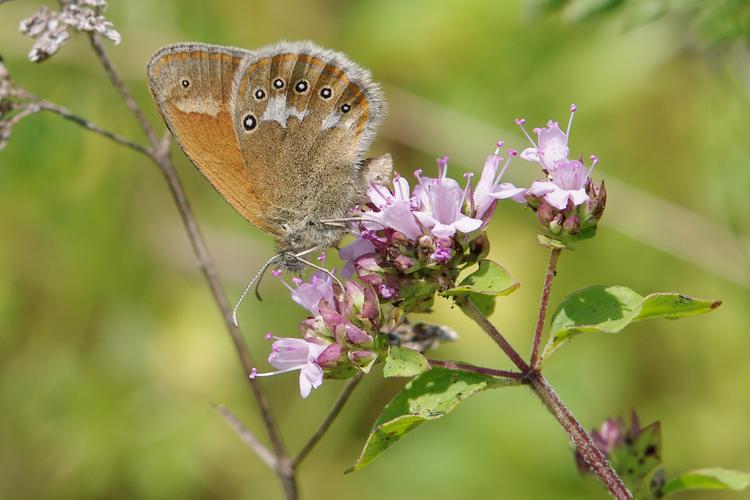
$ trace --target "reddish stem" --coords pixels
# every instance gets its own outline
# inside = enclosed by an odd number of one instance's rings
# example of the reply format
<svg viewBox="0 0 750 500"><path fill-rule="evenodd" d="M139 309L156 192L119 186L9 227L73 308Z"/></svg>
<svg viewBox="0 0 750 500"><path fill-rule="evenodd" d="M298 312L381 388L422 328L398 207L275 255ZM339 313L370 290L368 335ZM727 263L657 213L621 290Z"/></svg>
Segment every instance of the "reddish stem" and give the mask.
<svg viewBox="0 0 750 500"><path fill-rule="evenodd" d="M576 446L579 452L591 469L602 481L614 498L621 500L629 500L633 498L630 492L588 434L572 413L565 405L541 373L534 370L528 377L528 382L531 388L566 431Z"/></svg>
<svg viewBox="0 0 750 500"><path fill-rule="evenodd" d="M467 363L452 361L428 359L430 366L435 367L442 367L450 369L486 375L494 377L509 378L519 380L523 380L523 374L519 372L507 371L477 366Z"/></svg>
<svg viewBox="0 0 750 500"><path fill-rule="evenodd" d="M530 364L532 368L536 369L540 365L539 352L549 300L551 289L552 281L556 274L556 267L561 251L559 248L552 248L546 273L544 285L541 297L531 355Z"/></svg>

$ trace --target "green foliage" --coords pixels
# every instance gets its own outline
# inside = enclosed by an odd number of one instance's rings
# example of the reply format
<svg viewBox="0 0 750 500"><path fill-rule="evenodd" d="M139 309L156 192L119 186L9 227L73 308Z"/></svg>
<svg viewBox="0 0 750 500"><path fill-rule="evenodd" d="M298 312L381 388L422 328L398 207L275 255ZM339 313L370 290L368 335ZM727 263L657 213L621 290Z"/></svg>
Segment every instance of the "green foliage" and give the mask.
<svg viewBox="0 0 750 500"><path fill-rule="evenodd" d="M494 298L503 295L507 295L515 291L521 285L510 276L506 269L493 261L486 259L479 262L479 268L462 280L459 285L443 292L444 297L465 297L476 305L484 315L490 315L494 310Z"/></svg>
<svg viewBox="0 0 750 500"><path fill-rule="evenodd" d="M347 472L360 470L377 458L379 454L398 441L407 433L426 421L438 419L451 412L465 399L483 390L515 384L515 381L442 368L433 368L410 381L405 387L383 410L380 416L376 421L358 460Z"/></svg>
<svg viewBox="0 0 750 500"><path fill-rule="evenodd" d="M550 337L542 356L544 360L565 342L578 334L587 332L608 333L617 333L634 321L659 317L674 319L707 313L721 305L721 300L702 300L675 293L656 293L643 297L627 287L595 285L577 291L565 298L558 306L552 318Z"/></svg>
<svg viewBox="0 0 750 500"><path fill-rule="evenodd" d="M417 375L430 369L429 363L425 357L417 351L406 347L390 346L388 349L388 354L385 360L383 371L384 377L412 377Z"/></svg>
<svg viewBox="0 0 750 500"><path fill-rule="evenodd" d="M693 490L726 490L726 489L738 491L746 489L750 484L750 474L738 471L730 470L719 468L707 468L686 472L681 474L667 482L659 492L661 497L682 491Z"/></svg>

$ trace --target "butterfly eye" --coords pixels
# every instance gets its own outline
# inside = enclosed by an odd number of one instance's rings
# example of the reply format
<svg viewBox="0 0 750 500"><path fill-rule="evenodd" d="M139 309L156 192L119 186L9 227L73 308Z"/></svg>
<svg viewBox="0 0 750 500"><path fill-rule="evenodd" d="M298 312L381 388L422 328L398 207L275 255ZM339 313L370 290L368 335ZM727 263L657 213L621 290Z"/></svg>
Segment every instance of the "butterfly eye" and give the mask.
<svg viewBox="0 0 750 500"><path fill-rule="evenodd" d="M343 113L347 113L350 111L351 107L348 103L344 103L340 108Z"/></svg>
<svg viewBox="0 0 750 500"><path fill-rule="evenodd" d="M244 118L242 124L243 122L243 127L245 131L249 132L253 130L257 127L257 122L256 118L252 115L251 114L247 114Z"/></svg>
<svg viewBox="0 0 750 500"><path fill-rule="evenodd" d="M190 81L187 79L182 79L181 82L181 86L185 89L187 89L190 85Z"/></svg>
<svg viewBox="0 0 750 500"><path fill-rule="evenodd" d="M309 86L308 82L305 80L299 80L295 85L295 91L298 93L303 93L307 91Z"/></svg>
<svg viewBox="0 0 750 500"><path fill-rule="evenodd" d="M266 95L264 90L262 89L257 89L254 94L254 95L257 100L261 100L266 97L264 96Z"/></svg>
<svg viewBox="0 0 750 500"><path fill-rule="evenodd" d="M320 92L320 96L324 99L330 99L332 96L332 89L327 87L324 87Z"/></svg>
<svg viewBox="0 0 750 500"><path fill-rule="evenodd" d="M284 80L280 78L278 78L274 80L273 84L274 88L278 89L282 89L284 86Z"/></svg>

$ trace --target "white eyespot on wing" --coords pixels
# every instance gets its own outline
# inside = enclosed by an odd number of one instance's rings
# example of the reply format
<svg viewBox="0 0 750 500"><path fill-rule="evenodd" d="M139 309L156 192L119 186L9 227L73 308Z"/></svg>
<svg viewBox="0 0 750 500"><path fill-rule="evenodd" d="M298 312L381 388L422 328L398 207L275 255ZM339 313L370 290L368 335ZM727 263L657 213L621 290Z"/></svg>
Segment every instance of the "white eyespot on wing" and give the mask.
<svg viewBox="0 0 750 500"><path fill-rule="evenodd" d="M287 121L288 115L286 103L286 94L271 97L269 100L265 111L261 117L261 121L277 121L283 128L287 128Z"/></svg>

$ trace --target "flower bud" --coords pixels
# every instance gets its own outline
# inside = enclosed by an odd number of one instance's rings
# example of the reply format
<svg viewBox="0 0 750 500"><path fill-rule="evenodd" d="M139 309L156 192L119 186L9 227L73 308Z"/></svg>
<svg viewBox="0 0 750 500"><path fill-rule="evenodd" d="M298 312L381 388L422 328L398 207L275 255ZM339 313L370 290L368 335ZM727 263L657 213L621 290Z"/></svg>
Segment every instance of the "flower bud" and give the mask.
<svg viewBox="0 0 750 500"><path fill-rule="evenodd" d="M328 346L316 359L317 364L321 366L321 368L333 368L341 362L341 360L346 358L344 351L341 345L334 343Z"/></svg>
<svg viewBox="0 0 750 500"><path fill-rule="evenodd" d="M573 214L565 218L564 222L562 227L565 232L572 235L578 233L580 226L580 221L577 215Z"/></svg>
<svg viewBox="0 0 750 500"><path fill-rule="evenodd" d="M434 251L435 247L435 243L431 236L426 235L422 235L424 236L419 237L418 242L419 247L423 249L428 249L426 250Z"/></svg>
<svg viewBox="0 0 750 500"><path fill-rule="evenodd" d="M555 217L556 213L556 209L543 199L539 204L536 214L538 219L542 226L547 227L552 221Z"/></svg>
<svg viewBox="0 0 750 500"><path fill-rule="evenodd" d="M373 343L373 338L359 328L351 324L345 324L344 328L346 339L349 344L364 346L369 346Z"/></svg>
<svg viewBox="0 0 750 500"><path fill-rule="evenodd" d="M414 271L415 266L415 262L412 258L405 255L401 254L394 259L394 263L397 268L401 271L406 273Z"/></svg>
<svg viewBox="0 0 750 500"><path fill-rule="evenodd" d="M551 233L556 235L560 233L562 229L562 214L558 214L549 224L549 228Z"/></svg>
<svg viewBox="0 0 750 500"><path fill-rule="evenodd" d="M350 351L348 354L349 359L354 366L365 373L368 373L371 367L377 359L377 354L371 351Z"/></svg>

